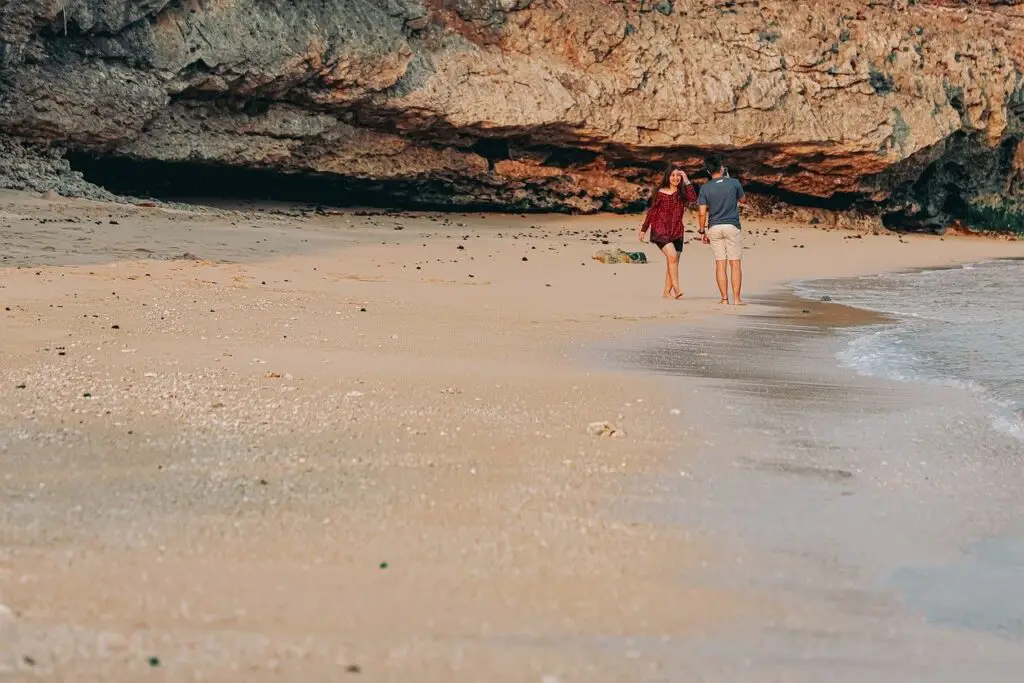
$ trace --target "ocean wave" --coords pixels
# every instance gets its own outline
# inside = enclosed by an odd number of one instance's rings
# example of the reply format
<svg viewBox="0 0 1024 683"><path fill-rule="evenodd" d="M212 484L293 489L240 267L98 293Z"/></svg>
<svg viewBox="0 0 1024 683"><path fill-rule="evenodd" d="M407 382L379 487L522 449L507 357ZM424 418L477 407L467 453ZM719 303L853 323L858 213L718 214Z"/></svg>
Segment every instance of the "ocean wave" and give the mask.
<svg viewBox="0 0 1024 683"><path fill-rule="evenodd" d="M875 275L839 280L807 280L792 284L794 294L813 300L826 296L839 303L887 314L897 320L893 323L851 329L849 342L836 356L840 365L865 376L966 390L991 407L993 427L1024 442L1024 354L1020 354L1018 340L1024 337L1024 310L1018 303L1024 299L1024 278L1019 276L1024 265L1021 261L994 261L920 272Z"/></svg>

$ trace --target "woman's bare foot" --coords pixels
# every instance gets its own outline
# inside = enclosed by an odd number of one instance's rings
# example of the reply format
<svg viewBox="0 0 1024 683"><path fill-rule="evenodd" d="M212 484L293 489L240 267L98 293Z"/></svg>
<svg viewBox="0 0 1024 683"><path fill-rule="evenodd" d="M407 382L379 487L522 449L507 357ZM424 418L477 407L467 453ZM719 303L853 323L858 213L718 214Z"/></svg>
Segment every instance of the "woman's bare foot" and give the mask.
<svg viewBox="0 0 1024 683"><path fill-rule="evenodd" d="M738 299L733 302L733 305L738 306L745 306L746 302L742 300Z"/></svg>
<svg viewBox="0 0 1024 683"><path fill-rule="evenodd" d="M683 292L680 291L673 297L677 300L679 300L683 298L684 296Z"/></svg>
<svg viewBox="0 0 1024 683"><path fill-rule="evenodd" d="M728 299L721 299L720 304L726 305L730 303L729 302Z"/></svg>

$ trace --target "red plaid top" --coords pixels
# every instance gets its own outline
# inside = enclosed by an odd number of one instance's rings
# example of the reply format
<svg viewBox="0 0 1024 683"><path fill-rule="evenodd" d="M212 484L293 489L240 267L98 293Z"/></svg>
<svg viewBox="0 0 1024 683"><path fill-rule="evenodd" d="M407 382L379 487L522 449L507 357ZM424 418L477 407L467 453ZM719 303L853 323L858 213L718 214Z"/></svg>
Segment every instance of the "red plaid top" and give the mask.
<svg viewBox="0 0 1024 683"><path fill-rule="evenodd" d="M656 192L654 201L648 210L643 226L643 231L650 230L650 241L655 242L669 242L683 238L684 234L683 217L686 204L696 202L698 195L692 183L685 186L685 200L683 202L680 189L670 195L660 191Z"/></svg>

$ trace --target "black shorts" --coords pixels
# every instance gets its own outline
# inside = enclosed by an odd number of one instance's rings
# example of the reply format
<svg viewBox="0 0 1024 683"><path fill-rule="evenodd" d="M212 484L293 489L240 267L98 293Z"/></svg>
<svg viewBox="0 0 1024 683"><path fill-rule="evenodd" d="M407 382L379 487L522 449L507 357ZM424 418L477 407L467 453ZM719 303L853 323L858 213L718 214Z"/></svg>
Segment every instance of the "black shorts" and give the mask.
<svg viewBox="0 0 1024 683"><path fill-rule="evenodd" d="M681 253L683 249L683 239L679 238L670 242L658 241L652 242L657 246L659 250L663 250L666 245L670 244L674 245L676 253Z"/></svg>

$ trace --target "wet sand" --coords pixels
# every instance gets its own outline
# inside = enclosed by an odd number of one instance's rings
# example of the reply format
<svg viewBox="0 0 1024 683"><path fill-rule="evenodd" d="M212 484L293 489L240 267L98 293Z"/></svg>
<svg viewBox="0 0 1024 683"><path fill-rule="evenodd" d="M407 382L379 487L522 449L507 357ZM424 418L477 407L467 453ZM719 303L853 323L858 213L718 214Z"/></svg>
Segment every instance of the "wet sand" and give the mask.
<svg viewBox="0 0 1024 683"><path fill-rule="evenodd" d="M789 610L786 600L759 586L709 581L704 570L734 552L717 528L704 532L666 516L637 519L624 509L662 500L656 475L678 470L678 459L699 461L703 400L676 384L592 362L594 346L769 309L769 303L738 309L718 306L708 251L693 241L683 256L684 302L661 300L662 266L602 265L590 258L601 247L635 248L635 220L619 217L316 214L124 207L0 192L0 460L0 605L0 674L15 680L129 681L144 675L174 680L537 680L670 680L684 670L675 654L686 645ZM863 236L762 222L749 225L746 296L770 295L787 279L856 274L1024 254L1024 243L966 238ZM587 427L608 420L623 436L594 436Z"/></svg>
<svg viewBox="0 0 1024 683"><path fill-rule="evenodd" d="M623 518L673 524L717 541L718 556L693 574L701 584L728 590L742 587L774 602L776 610L749 615L724 633L697 634L661 656L672 657L691 680L855 683L860 681L953 683L969 678L994 683L1015 682L1024 663L1024 587L1020 572L1024 546L1024 522L1019 513L1024 450L1018 440L991 427L990 406L959 387L894 382L863 377L838 366L835 355L857 331L846 327L880 322L872 314L778 296L779 310L656 334L636 348L608 347L608 361L663 375L705 403L693 433L700 438L686 456L674 460L685 476L656 474L644 479L643 493L619 508Z"/></svg>

